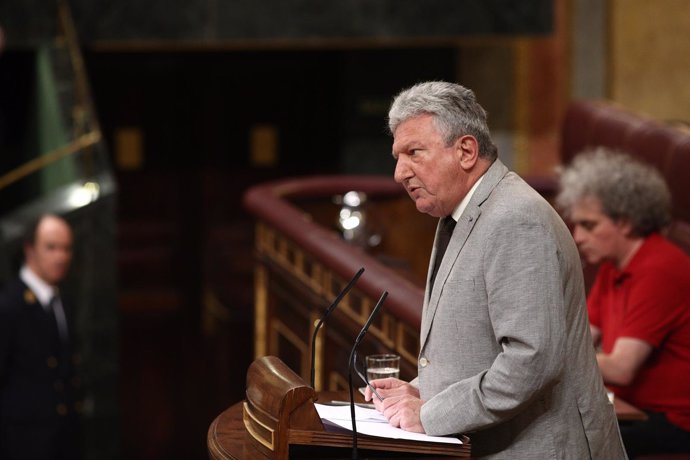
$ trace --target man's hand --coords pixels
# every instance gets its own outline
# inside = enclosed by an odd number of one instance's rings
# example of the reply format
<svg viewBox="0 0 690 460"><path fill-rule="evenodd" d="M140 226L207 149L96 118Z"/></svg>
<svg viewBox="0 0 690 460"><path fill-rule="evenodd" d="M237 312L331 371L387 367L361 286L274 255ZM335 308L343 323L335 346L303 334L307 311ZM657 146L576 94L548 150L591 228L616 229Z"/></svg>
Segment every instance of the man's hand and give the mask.
<svg viewBox="0 0 690 460"><path fill-rule="evenodd" d="M419 392L418 388L404 381L394 378L386 378L384 379L375 379L369 381L370 385L374 387L379 395L381 395L384 399L390 396L410 395L419 398ZM369 386L366 386L364 396L366 401L370 401L373 399L374 404L381 403L375 395Z"/></svg>
<svg viewBox="0 0 690 460"><path fill-rule="evenodd" d="M367 385L364 396L367 401L373 400L375 406L388 420L391 425L402 429L408 431L421 433L425 432L421 423L420 414L423 403L419 396L419 389L401 380L393 378L371 380L370 383L384 399L383 402L374 396L372 391Z"/></svg>
<svg viewBox="0 0 690 460"><path fill-rule="evenodd" d="M633 382L639 370L645 362L651 355L653 351L652 345L640 339L629 337L618 337L615 342L611 354L597 353L597 362L605 383L627 386Z"/></svg>
<svg viewBox="0 0 690 460"><path fill-rule="evenodd" d="M420 415L423 402L421 399L408 395L396 396L384 397L382 414L388 419L390 425L401 428L406 431L424 433L425 431L421 423Z"/></svg>

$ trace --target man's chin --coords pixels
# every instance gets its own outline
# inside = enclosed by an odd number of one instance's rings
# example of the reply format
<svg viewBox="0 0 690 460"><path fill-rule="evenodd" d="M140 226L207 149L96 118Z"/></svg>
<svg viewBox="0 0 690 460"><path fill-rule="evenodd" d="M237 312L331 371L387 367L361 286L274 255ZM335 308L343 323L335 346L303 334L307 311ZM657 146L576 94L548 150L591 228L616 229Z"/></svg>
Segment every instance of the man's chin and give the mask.
<svg viewBox="0 0 690 460"><path fill-rule="evenodd" d="M417 210L422 213L428 213L428 206L420 200L415 200L415 205Z"/></svg>
<svg viewBox="0 0 690 460"><path fill-rule="evenodd" d="M414 201L417 209L420 213L422 213L430 215L434 217L438 217L437 213L434 212L435 209L433 205L431 205L428 201L420 199Z"/></svg>
<svg viewBox="0 0 690 460"><path fill-rule="evenodd" d="M595 265L599 264L602 260L602 258L601 257L593 256L583 256L584 259L588 265Z"/></svg>

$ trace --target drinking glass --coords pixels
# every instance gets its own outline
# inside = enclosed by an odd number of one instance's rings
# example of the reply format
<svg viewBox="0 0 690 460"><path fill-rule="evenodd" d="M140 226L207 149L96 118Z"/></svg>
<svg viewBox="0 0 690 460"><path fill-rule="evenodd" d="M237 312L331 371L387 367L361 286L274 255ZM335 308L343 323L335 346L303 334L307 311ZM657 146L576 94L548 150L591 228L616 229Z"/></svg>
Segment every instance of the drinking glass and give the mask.
<svg viewBox="0 0 690 460"><path fill-rule="evenodd" d="M400 370L400 356L396 354L375 354L366 356L366 368L368 380L380 379L390 377L399 378Z"/></svg>

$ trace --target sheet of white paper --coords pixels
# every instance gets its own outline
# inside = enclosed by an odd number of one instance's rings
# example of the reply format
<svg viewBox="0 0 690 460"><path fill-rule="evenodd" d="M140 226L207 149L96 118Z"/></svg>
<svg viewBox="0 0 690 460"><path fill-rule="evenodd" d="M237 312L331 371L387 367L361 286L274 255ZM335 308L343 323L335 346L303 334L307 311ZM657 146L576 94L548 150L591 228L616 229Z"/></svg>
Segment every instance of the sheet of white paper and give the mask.
<svg viewBox="0 0 690 460"><path fill-rule="evenodd" d="M350 405L325 405L316 403L315 405L319 414L320 418L327 419L332 421L339 420L351 421ZM383 423L388 423L386 418L379 412L375 409L371 409L355 406L355 415L356 421L365 421Z"/></svg>
<svg viewBox="0 0 690 460"><path fill-rule="evenodd" d="M424 434L409 432L389 425L384 416L375 409L369 409L355 406L355 417L357 424L357 432L363 434L374 436L396 439L404 439L417 441L436 442L452 444L463 444L458 438L431 436ZM316 403L315 406L320 418L328 420L333 423L346 429L352 430L351 415L349 406L333 406L320 404Z"/></svg>

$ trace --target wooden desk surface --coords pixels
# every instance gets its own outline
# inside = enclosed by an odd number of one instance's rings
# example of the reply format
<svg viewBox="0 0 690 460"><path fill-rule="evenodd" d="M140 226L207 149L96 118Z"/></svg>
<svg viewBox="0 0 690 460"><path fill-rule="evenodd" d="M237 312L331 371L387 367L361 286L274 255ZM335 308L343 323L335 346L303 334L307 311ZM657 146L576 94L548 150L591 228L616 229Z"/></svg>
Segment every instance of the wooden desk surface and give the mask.
<svg viewBox="0 0 690 460"><path fill-rule="evenodd" d="M265 460L269 458L255 446L245 428L242 418L242 401L235 404L222 413L214 420L209 428L207 436L207 443L210 458L214 460ZM351 459L351 448L335 448L319 446L290 446L290 459ZM358 449L359 457L373 460L397 458L433 460L441 460L459 458L451 456L437 456L414 454L408 454L397 452L388 452ZM465 457L464 460L472 460Z"/></svg>
<svg viewBox="0 0 690 460"><path fill-rule="evenodd" d="M253 445L250 435L246 432L242 417L242 401L235 404L220 414L210 425L207 435L207 443L210 457L215 460L266 460L266 456ZM323 459L350 458L351 450L338 448L314 447L310 446L306 447L296 446L295 451L291 451L291 458L312 459ZM647 414L619 398L614 398L614 406L618 420L623 421L646 420ZM455 458L446 456L441 457L421 456L414 454L405 455L400 453L390 454L384 452L360 450L360 455L369 459L398 458L448 459ZM342 399L342 394L340 398L336 397L330 399Z"/></svg>
<svg viewBox="0 0 690 460"><path fill-rule="evenodd" d="M616 397L614 400L614 406L617 417L619 421L643 421L648 419L647 414L636 407L633 406L625 401L621 399Z"/></svg>

